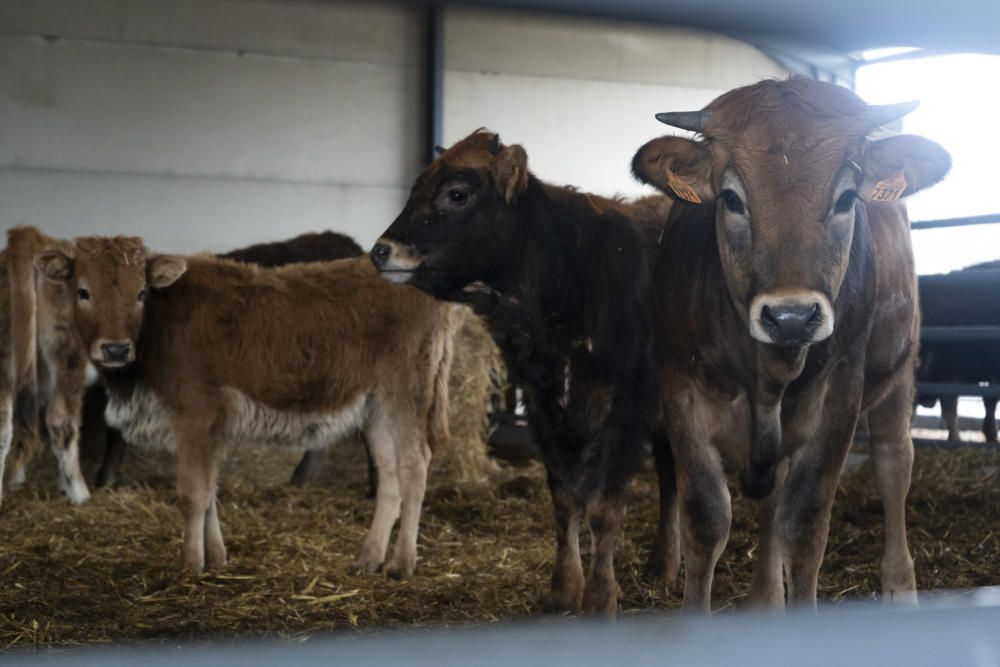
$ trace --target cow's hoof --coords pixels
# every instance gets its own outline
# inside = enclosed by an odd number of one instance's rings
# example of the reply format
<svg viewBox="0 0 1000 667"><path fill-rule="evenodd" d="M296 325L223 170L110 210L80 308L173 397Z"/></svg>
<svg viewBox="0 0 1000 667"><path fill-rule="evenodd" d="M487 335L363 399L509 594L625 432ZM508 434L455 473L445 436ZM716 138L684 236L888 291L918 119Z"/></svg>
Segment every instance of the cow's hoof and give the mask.
<svg viewBox="0 0 1000 667"><path fill-rule="evenodd" d="M589 616L611 619L615 619L618 611L618 605L617 596L612 587L616 585L612 583L611 586L604 585L588 586L584 593L583 606L583 613Z"/></svg>
<svg viewBox="0 0 1000 667"><path fill-rule="evenodd" d="M64 484L62 491L66 496L72 505L80 505L89 501L91 495L85 483L81 480L77 479Z"/></svg>
<svg viewBox="0 0 1000 667"><path fill-rule="evenodd" d="M550 615L578 614L582 608L582 592L573 593L568 594L563 591L551 591L543 606L543 613Z"/></svg>
<svg viewBox="0 0 1000 667"><path fill-rule="evenodd" d="M416 563L416 557L413 555L405 556L394 556L387 568L387 573L389 577L396 580L400 580L408 578L414 574Z"/></svg>
<svg viewBox="0 0 1000 667"><path fill-rule="evenodd" d="M217 548L206 547L206 555L205 564L207 568L215 569L224 567L227 563L227 554L224 546Z"/></svg>
<svg viewBox="0 0 1000 667"><path fill-rule="evenodd" d="M357 575L371 575L376 574L381 570L382 562L372 559L360 558L351 568L351 573Z"/></svg>

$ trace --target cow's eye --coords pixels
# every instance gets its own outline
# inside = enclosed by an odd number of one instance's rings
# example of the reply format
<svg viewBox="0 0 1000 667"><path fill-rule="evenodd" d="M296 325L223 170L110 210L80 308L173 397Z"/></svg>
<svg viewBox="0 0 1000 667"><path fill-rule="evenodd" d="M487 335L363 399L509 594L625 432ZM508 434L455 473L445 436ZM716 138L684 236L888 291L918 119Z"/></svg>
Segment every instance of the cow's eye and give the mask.
<svg viewBox="0 0 1000 667"><path fill-rule="evenodd" d="M851 210L858 195L857 191L853 189L850 189L843 192L839 197L835 203L834 212L838 214L842 214Z"/></svg>
<svg viewBox="0 0 1000 667"><path fill-rule="evenodd" d="M138 293L137 298L138 302L143 302L146 298L147 294L147 290L144 288Z"/></svg>
<svg viewBox="0 0 1000 667"><path fill-rule="evenodd" d="M78 296L79 300L84 301L90 300L91 297L89 291L83 288L78 288Z"/></svg>
<svg viewBox="0 0 1000 667"><path fill-rule="evenodd" d="M726 209L731 212L737 214L744 214L745 210L742 200L736 192L730 189L724 189L721 194Z"/></svg>
<svg viewBox="0 0 1000 667"><path fill-rule="evenodd" d="M453 188L448 191L447 195L449 202L457 204L461 204L466 202L468 198L468 194L461 189Z"/></svg>

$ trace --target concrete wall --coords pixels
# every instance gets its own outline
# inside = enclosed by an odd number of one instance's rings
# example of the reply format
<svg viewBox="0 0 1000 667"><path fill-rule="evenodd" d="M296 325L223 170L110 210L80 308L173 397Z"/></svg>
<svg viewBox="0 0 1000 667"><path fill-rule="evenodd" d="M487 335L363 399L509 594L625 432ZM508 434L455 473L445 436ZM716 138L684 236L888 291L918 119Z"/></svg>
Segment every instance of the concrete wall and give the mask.
<svg viewBox="0 0 1000 667"><path fill-rule="evenodd" d="M165 251L221 250L316 229L338 228L368 246L399 211L421 163L423 23L420 10L408 4L283 0L0 0L0 227L31 223L54 235L141 233L151 247ZM627 173L630 156L641 142L664 131L651 117L654 110L698 107L726 88L784 72L750 46L696 31L488 10L449 9L446 16L445 134L449 143L484 124L501 132L505 141L525 143L533 169L542 177L606 193L639 191Z"/></svg>
<svg viewBox="0 0 1000 667"><path fill-rule="evenodd" d="M399 211L420 161L420 55L423 23L414 9L368 2L344 3L242 0L0 0L0 226L30 223L56 235L139 233L155 248L172 251L220 250L315 229L340 228L368 244Z"/></svg>
<svg viewBox="0 0 1000 667"><path fill-rule="evenodd" d="M674 131L654 120L654 112L698 109L724 91L765 78L787 76L788 72L751 46L726 37L689 29L495 10L454 9L446 17L444 136L450 144L482 125L500 133L504 143L523 143L528 153L530 167L539 177L606 195L621 194L634 195L651 191L632 180L629 168L634 151L648 139Z"/></svg>

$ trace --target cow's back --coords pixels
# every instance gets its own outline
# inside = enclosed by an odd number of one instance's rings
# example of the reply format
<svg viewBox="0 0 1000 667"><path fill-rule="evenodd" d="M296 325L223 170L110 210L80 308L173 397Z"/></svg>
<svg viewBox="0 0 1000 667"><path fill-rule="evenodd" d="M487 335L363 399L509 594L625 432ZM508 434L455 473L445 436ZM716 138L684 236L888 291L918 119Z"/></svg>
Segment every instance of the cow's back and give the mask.
<svg viewBox="0 0 1000 667"><path fill-rule="evenodd" d="M148 297L144 327L137 351L146 381L168 402L186 400L182 392L173 389L178 377L192 383L194 395L200 382L207 391L223 385L271 408L307 412L350 403L362 392L397 385L411 391L414 380L400 361L419 357L439 323L442 307L412 288L395 287L378 277L367 258L301 265L269 270L205 257L190 258L187 272L175 284Z"/></svg>

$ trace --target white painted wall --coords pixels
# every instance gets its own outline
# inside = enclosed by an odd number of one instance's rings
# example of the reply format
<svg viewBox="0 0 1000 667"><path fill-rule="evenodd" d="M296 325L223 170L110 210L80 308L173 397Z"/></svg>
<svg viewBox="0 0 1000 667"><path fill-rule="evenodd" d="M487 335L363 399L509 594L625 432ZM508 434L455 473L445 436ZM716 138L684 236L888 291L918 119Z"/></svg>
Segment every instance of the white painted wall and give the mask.
<svg viewBox="0 0 1000 667"><path fill-rule="evenodd" d="M368 2L341 3L253 0L0 0L0 225L34 224L55 235L132 233L143 235L151 247L168 251L222 250L315 229L339 229L368 245L399 211L420 163L420 51L422 24L415 9Z"/></svg>
<svg viewBox="0 0 1000 667"><path fill-rule="evenodd" d="M446 16L445 141L451 144L482 125L500 133L504 143L522 143L527 150L531 169L541 178L606 195L647 193L653 191L633 181L629 166L636 149L648 139L675 131L655 121L653 114L660 111L699 109L723 91L770 77L786 77L789 73L753 47L730 38L690 29L483 9L455 9Z"/></svg>
<svg viewBox="0 0 1000 667"><path fill-rule="evenodd" d="M174 252L219 251L317 229L341 229L368 246L398 213L421 163L422 22L420 8L359 0L0 0L0 227L31 223L56 236L123 233L144 235L150 248ZM664 131L651 117L656 110L699 107L727 88L784 72L748 45L695 31L487 10L449 9L446 18L445 132L448 143L485 124L527 147L533 169L542 177L606 193L639 191L627 172L632 153L643 141Z"/></svg>

